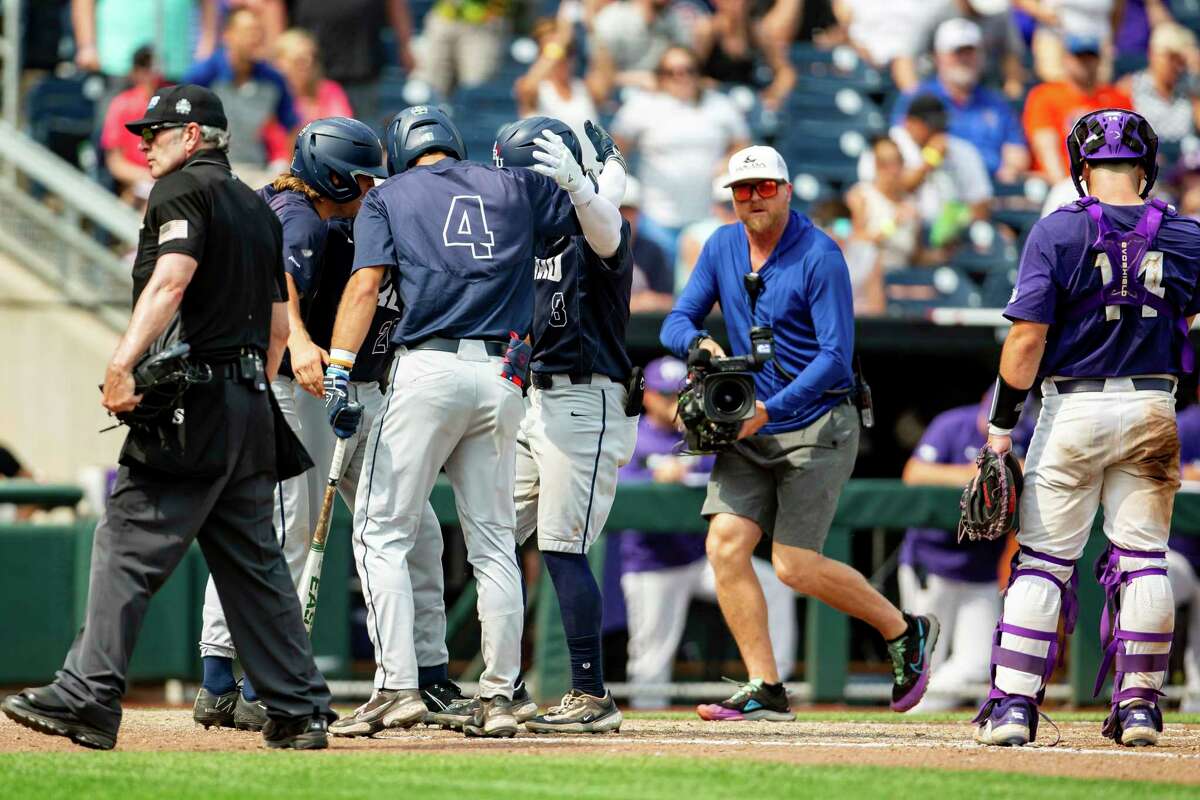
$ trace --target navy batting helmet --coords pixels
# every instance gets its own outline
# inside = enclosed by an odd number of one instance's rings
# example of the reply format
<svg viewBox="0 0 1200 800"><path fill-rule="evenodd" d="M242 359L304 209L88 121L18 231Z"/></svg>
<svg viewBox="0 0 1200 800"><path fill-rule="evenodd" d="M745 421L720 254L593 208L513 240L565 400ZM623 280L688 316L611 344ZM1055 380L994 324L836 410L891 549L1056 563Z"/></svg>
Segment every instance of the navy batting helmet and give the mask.
<svg viewBox="0 0 1200 800"><path fill-rule="evenodd" d="M1157 156L1159 139L1153 129L1145 118L1135 112L1123 109L1104 109L1084 115L1075 125L1067 137L1066 142L1069 154L1071 176L1080 195L1086 195L1082 183L1082 169L1085 162L1112 161L1134 162L1145 170L1145 186L1140 195L1145 198L1155 183L1158 171Z"/></svg>
<svg viewBox="0 0 1200 800"><path fill-rule="evenodd" d="M412 106L401 111L390 121L385 134L388 174L393 175L405 171L421 156L432 151L442 151L460 160L467 159L467 150L461 133L444 110L436 106Z"/></svg>
<svg viewBox="0 0 1200 800"><path fill-rule="evenodd" d="M534 139L541 137L544 130L548 130L560 136L578 164L583 165L582 150L577 136L568 125L560 120L544 116L536 116L509 123L499 130L493 149L493 161L497 167L531 167L538 162L533 157L533 151L537 149Z"/></svg>
<svg viewBox="0 0 1200 800"><path fill-rule="evenodd" d="M343 117L331 117L313 121L304 127L298 135L290 170L291 174L303 181L323 196L340 203L349 202L360 196L361 190L356 179L358 175L366 175L376 178L387 178L382 163L382 152L379 140L371 128L359 120Z"/></svg>

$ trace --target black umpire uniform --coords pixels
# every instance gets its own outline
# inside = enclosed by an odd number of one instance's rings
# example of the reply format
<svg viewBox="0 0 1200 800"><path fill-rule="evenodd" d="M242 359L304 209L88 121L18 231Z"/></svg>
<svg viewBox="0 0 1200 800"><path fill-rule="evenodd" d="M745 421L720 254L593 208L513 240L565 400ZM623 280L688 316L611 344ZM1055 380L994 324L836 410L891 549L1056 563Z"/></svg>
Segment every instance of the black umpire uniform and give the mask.
<svg viewBox="0 0 1200 800"><path fill-rule="evenodd" d="M150 196L133 273L135 306L161 255L181 252L199 263L165 337L190 344L190 360L211 366L212 380L192 385L156 428L132 428L122 451L116 484L94 536L86 620L53 684L8 698L3 709L17 721L95 747L112 747L119 725L128 663L150 599L178 565L193 539L197 540L212 573L241 662L274 721L263 733L305 729L300 720L310 720L323 737L324 719L331 719L329 690L315 666L295 590L272 526L272 493L277 476L277 424L263 367L269 345L272 304L285 301L281 228L274 212L232 173L224 151L201 148L173 172L159 178ZM164 89L152 99L145 119L129 125L137 133L144 126L191 122L225 129L225 116L219 100L210 91L191 85ZM55 700L82 724L75 730L46 730Z"/></svg>

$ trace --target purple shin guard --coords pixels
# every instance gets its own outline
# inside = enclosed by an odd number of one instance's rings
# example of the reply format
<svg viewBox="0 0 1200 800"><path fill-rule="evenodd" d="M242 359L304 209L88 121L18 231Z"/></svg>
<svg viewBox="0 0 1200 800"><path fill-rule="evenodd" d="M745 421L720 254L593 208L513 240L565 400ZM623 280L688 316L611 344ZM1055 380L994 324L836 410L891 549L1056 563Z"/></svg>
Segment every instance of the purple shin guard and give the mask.
<svg viewBox="0 0 1200 800"><path fill-rule="evenodd" d="M1121 688L1125 674L1131 672L1166 672L1169 664L1169 653L1155 654L1132 654L1126 652L1125 642L1172 643L1173 632L1156 633L1133 631L1122 628L1120 619L1121 603L1121 587L1140 577L1153 575L1166 576L1168 571L1162 567L1151 567L1126 572L1121 570L1120 557L1148 559L1161 559L1166 557L1166 551L1131 551L1109 544L1095 565L1096 578L1105 590L1106 600L1100 623L1101 644L1104 650L1100 669L1095 683L1093 696L1098 696L1111 669L1115 666L1111 713L1103 725L1103 733L1111 739L1120 735L1120 706L1123 701L1139 699L1156 707L1161 691L1142 687ZM1161 731L1161 714L1157 725Z"/></svg>

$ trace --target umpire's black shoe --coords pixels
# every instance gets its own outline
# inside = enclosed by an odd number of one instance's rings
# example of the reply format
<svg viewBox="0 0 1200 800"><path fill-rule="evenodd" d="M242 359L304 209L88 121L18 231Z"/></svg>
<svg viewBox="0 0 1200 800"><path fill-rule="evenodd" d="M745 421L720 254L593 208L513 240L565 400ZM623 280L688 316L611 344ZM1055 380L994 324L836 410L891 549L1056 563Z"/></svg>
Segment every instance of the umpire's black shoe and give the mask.
<svg viewBox="0 0 1200 800"><path fill-rule="evenodd" d="M420 695L428 712L424 720L425 724L435 724L431 718L432 714L443 712L455 701L463 698L460 687L451 680L440 680L420 689Z"/></svg>
<svg viewBox="0 0 1200 800"><path fill-rule="evenodd" d="M239 688L235 687L232 691L221 694L214 694L202 686L195 699L193 709L193 718L196 723L203 725L206 729L213 726L220 727L235 727L235 714L241 697Z"/></svg>
<svg viewBox="0 0 1200 800"><path fill-rule="evenodd" d="M19 724L44 734L67 737L76 744L94 749L109 750L115 746L116 735L102 730L87 723L74 714L61 700L50 685L36 688L28 688L6 698L0 706L8 717Z"/></svg>
<svg viewBox="0 0 1200 800"><path fill-rule="evenodd" d="M265 704L260 700L249 701L238 691L233 717L233 725L236 729L255 732L262 731L267 721L267 710Z"/></svg>
<svg viewBox="0 0 1200 800"><path fill-rule="evenodd" d="M310 716L293 718L283 721L268 719L262 730L264 742L268 748L307 750L324 749L328 748L327 729L327 719L322 715L312 715Z"/></svg>

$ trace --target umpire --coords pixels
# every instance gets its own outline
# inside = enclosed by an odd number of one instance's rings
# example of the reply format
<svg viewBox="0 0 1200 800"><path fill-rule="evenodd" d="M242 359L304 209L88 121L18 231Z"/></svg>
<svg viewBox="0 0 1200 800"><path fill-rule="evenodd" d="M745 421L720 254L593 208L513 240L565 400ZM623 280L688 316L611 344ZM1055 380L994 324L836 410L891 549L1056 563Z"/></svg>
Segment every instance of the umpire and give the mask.
<svg viewBox="0 0 1200 800"><path fill-rule="evenodd" d="M133 315L106 370L102 403L112 414L127 415L142 401L131 372L143 354L179 342L190 345L190 361L212 378L193 384L152 424L132 424L119 460L121 465L106 511L95 532L86 620L53 684L6 697L2 710L18 724L92 748L113 749L121 719L128 663L151 596L163 585L196 538L211 570L243 666L269 710L263 738L270 747L305 749L325 748L330 694L315 666L293 585L271 525L272 493L277 471L276 421L266 388L281 359L288 333L279 222L266 204L231 174L227 155L227 122L221 102L212 92L192 84L165 88L151 98L144 117L126 126L137 135L156 183L149 199L134 269Z"/></svg>

